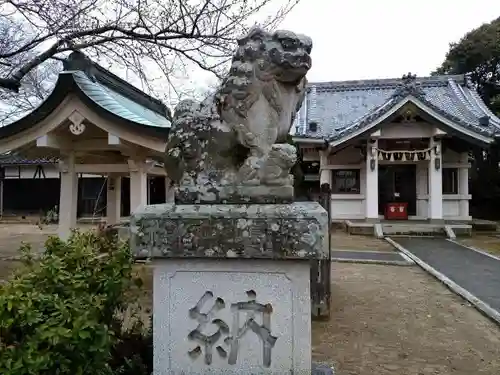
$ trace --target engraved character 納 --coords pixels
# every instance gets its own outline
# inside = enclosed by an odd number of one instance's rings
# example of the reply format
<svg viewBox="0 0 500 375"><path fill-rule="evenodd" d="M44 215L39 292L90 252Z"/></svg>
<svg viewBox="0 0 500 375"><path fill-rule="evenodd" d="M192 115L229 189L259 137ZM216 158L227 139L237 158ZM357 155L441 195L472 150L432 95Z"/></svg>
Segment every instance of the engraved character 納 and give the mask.
<svg viewBox="0 0 500 375"><path fill-rule="evenodd" d="M262 341L263 349L263 365L270 368L271 362L271 352L278 338L271 334L271 315L273 310L271 304L263 304L256 302L256 293L252 289L246 292L248 297L248 301L231 304L231 310L233 313L233 318L231 330L227 324L221 319L215 318L216 313L225 308L225 303L223 299L219 297L215 299L215 301L207 313L202 313L201 311L204 305L215 296L211 291L206 291L194 307L189 310L189 314L190 318L197 320L198 324L196 328L188 334L188 339L194 341L199 342L197 346L187 353L191 358L196 359L204 352L204 363L211 366L214 347L221 358L228 358L228 363L232 365L236 364L239 350L239 343L241 339L249 330L254 332ZM217 326L217 331L210 335L204 333L208 324L213 324ZM222 346L217 344L223 335L226 335L223 343L229 346L229 358L227 352ZM240 327L240 314L246 311L246 317L244 323ZM262 317L262 326L256 322L255 317L259 312Z"/></svg>
<svg viewBox="0 0 500 375"><path fill-rule="evenodd" d="M189 310L189 316L198 321L198 326L188 334L188 340L196 341L204 347L205 363L209 366L212 362L213 347L223 334L229 334L229 328L227 324L220 319L213 319L217 311L222 310L225 306L224 300L218 296L213 305L207 313L202 313L201 310L205 303L214 297L212 291L206 291L195 306ZM196 358L203 353L202 346L198 345L187 353L191 358ZM219 327L213 335L206 335L203 332L209 323L214 324ZM217 346L216 349L219 355L224 359L227 355L226 351L221 346Z"/></svg>

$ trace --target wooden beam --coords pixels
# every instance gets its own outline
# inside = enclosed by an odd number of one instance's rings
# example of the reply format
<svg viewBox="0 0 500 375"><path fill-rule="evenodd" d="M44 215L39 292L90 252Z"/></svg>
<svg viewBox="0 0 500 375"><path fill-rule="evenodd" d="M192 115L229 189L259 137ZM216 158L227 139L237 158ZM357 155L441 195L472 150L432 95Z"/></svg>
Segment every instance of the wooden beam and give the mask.
<svg viewBox="0 0 500 375"><path fill-rule="evenodd" d="M442 165L443 168L471 168L471 163L465 162L457 162L453 163L443 162Z"/></svg>
<svg viewBox="0 0 500 375"><path fill-rule="evenodd" d="M442 130L437 127L435 127L433 133L434 136L442 136L447 135L447 132L446 132Z"/></svg>
<svg viewBox="0 0 500 375"><path fill-rule="evenodd" d="M328 164L328 159L329 155L327 151L320 151L319 154L320 165L320 169L327 166Z"/></svg>
<svg viewBox="0 0 500 375"><path fill-rule="evenodd" d="M137 166L132 166L132 167L128 164L77 164L75 168L77 173L98 174L105 174L112 173L127 174L132 171L133 172L138 170ZM162 176L166 176L166 173L164 169L160 167L153 167L144 171L149 175Z"/></svg>
<svg viewBox="0 0 500 375"><path fill-rule="evenodd" d="M147 166L145 162L141 160L128 159L127 161L129 170L131 172L138 172L142 170L143 169L147 168Z"/></svg>
<svg viewBox="0 0 500 375"><path fill-rule="evenodd" d="M116 144L110 144L108 139L100 138L95 139L85 139L74 141L70 143L72 149L76 151L105 151L121 149L117 145L123 146L119 142Z"/></svg>
<svg viewBox="0 0 500 375"><path fill-rule="evenodd" d="M36 139L36 146L39 147L54 148L61 149L59 148L64 148L64 144L56 135L50 134L46 134Z"/></svg>
<svg viewBox="0 0 500 375"><path fill-rule="evenodd" d="M54 134L46 134L36 139L36 143L37 147L42 147L78 151L100 151L121 150L127 147L121 143L119 138L113 135L109 134L108 139L103 138L72 140L58 136Z"/></svg>
<svg viewBox="0 0 500 375"><path fill-rule="evenodd" d="M108 133L108 145L115 145L113 146L120 145L121 143L121 141L119 137L110 133Z"/></svg>
<svg viewBox="0 0 500 375"><path fill-rule="evenodd" d="M105 173L103 174L110 173L124 173L129 174L129 166L126 164L77 164L75 168L77 173L87 173L100 174Z"/></svg>
<svg viewBox="0 0 500 375"><path fill-rule="evenodd" d="M0 179L0 217L3 217L4 205L4 178Z"/></svg>
<svg viewBox="0 0 500 375"><path fill-rule="evenodd" d="M153 167L148 171L148 175L149 174L156 176L167 176L165 169L161 167Z"/></svg>

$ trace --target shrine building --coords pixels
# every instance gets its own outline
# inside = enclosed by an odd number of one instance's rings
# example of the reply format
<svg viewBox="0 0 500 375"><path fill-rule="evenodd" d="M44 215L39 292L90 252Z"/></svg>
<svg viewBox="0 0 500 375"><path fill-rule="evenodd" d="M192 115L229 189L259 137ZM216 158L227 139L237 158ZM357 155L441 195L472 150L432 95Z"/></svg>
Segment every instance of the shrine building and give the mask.
<svg viewBox="0 0 500 375"><path fill-rule="evenodd" d="M469 155L473 147L488 148L500 133L500 119L489 110L474 88L468 76L436 76L420 78L408 74L399 79L390 79L310 83L304 103L297 116L294 139L299 146L302 155L305 180L309 195L318 194L320 185L329 184L331 189L331 220L351 220L360 219L366 222L376 222L384 219L423 220L429 222L467 222L471 220L469 209L469 170L471 166Z"/></svg>
<svg viewBox="0 0 500 375"><path fill-rule="evenodd" d="M54 208L59 214L59 235L65 239L77 223L77 216L104 216L108 224L119 223L122 218L139 206L150 203L162 203L173 200L172 189L162 165L163 156L171 120L169 109L160 101L151 97L92 61L80 52L73 52L64 63L64 67L51 94L30 114L10 124L0 128L0 211L3 217L8 211L27 212L39 209L45 210Z"/></svg>

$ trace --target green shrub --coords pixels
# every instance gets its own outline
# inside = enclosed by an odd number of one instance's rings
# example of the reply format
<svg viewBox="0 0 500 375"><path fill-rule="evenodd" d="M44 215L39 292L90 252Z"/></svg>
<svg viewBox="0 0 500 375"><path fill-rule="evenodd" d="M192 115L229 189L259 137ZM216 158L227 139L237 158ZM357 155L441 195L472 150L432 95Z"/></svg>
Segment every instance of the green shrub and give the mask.
<svg viewBox="0 0 500 375"><path fill-rule="evenodd" d="M140 367L142 363L136 358L123 358L120 364L121 371L114 371L112 361L112 355L122 355L115 349L123 345L121 323L116 314L127 308L126 295L133 284L131 256L127 245L118 243L116 237L103 236L94 232L74 232L67 243L53 237L46 242L46 252L36 261L28 245L22 248L24 265L9 282L0 287L0 375L22 375L91 374L95 375L123 373L127 367Z"/></svg>

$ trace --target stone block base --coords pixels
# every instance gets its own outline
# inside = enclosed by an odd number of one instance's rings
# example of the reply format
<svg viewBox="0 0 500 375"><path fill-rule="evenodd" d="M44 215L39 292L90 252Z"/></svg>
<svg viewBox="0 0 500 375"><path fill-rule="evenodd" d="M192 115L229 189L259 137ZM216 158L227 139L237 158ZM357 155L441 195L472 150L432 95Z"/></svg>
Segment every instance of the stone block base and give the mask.
<svg viewBox="0 0 500 375"><path fill-rule="evenodd" d="M182 205L168 204L147 206L141 211L135 212L131 219L131 248L137 258L221 258L303 260L328 258L328 242L329 224L327 211L315 202L298 202L290 204L258 204L236 205L223 204L205 205Z"/></svg>
<svg viewBox="0 0 500 375"><path fill-rule="evenodd" d="M298 375L311 375L311 346L310 275L309 262L289 260L261 260L169 259L155 261L154 278L154 316L153 321L154 343L154 375L234 375L238 374L271 375L293 374ZM313 373L319 375L333 374L325 366L318 366Z"/></svg>

